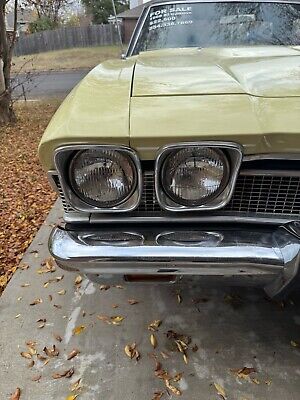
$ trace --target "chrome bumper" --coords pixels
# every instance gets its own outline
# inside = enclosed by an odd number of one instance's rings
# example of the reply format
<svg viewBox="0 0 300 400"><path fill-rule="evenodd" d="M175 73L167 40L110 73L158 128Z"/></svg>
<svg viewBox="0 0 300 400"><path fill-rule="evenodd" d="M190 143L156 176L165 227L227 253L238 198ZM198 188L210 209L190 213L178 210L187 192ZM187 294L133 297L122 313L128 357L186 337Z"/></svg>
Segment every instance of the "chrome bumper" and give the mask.
<svg viewBox="0 0 300 400"><path fill-rule="evenodd" d="M269 296L273 297L278 296L290 289L297 280L300 263L300 222L294 222L277 228L272 231L260 230L251 227L241 230L239 228L205 231L197 227L183 229L177 226L174 230L163 230L156 227L134 229L125 231L123 225L121 230L89 230L85 231L67 230L60 227L54 228L49 240L49 250L61 268L86 274L133 275L165 275L174 276L178 281L188 276L236 278L242 282L244 278L260 282Z"/></svg>

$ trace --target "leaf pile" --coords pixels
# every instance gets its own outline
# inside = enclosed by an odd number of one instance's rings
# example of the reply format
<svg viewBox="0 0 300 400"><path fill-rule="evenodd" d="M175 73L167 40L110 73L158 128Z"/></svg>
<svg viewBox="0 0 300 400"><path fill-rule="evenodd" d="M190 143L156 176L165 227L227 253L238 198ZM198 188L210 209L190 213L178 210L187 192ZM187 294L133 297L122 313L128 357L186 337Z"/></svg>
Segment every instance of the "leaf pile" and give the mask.
<svg viewBox="0 0 300 400"><path fill-rule="evenodd" d="M25 251L28 247L48 213L56 198L55 194L48 183L46 175L41 166L37 154L38 145L43 132L57 106L56 104L32 103L28 105L16 105L18 123L10 125L0 128L0 168L1 172L0 191L0 293L3 291Z"/></svg>

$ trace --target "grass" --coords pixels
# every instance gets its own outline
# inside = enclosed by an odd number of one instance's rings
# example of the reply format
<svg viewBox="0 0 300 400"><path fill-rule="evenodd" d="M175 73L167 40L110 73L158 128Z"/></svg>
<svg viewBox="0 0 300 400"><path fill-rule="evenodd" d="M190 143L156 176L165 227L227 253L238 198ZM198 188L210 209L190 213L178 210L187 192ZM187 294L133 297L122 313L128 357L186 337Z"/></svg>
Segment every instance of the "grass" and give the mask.
<svg viewBox="0 0 300 400"><path fill-rule="evenodd" d="M103 46L99 47L73 48L30 55L15 57L13 59L13 66L12 73L20 73L20 71L24 73L35 71L63 70L78 69L90 69L102 62L108 59L119 57L121 52L119 46Z"/></svg>
<svg viewBox="0 0 300 400"><path fill-rule="evenodd" d="M15 105L16 114L18 119L16 123L1 126L0 145L0 167L1 171L0 192L0 295L17 267L23 255L43 222L56 199L56 195L50 187L47 181L46 173L42 170L37 153L38 144L45 128L59 104L56 100L49 102L19 103Z"/></svg>

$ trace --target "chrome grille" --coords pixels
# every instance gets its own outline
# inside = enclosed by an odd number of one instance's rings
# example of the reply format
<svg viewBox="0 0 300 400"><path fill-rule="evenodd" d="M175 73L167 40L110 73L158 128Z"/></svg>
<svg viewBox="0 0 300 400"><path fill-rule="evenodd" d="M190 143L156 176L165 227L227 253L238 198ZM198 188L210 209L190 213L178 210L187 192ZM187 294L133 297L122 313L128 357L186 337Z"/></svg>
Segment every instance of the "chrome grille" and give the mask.
<svg viewBox="0 0 300 400"><path fill-rule="evenodd" d="M237 180L233 197L227 206L223 210L237 213L248 213L278 215L295 215L299 216L300 212L300 176L252 175L246 175L240 174ZM143 190L140 204L135 213L141 214L148 213L161 213L162 211L157 201L155 192L154 181L154 171L145 171L143 174ZM57 175L52 175L53 180L61 197L65 213L76 212L65 199Z"/></svg>
<svg viewBox="0 0 300 400"><path fill-rule="evenodd" d="M223 210L238 212L270 214L274 215L281 214L288 214L299 215L300 211L300 176L279 176L257 175L241 175L237 178L234 194L230 202ZM144 180L142 200L136 212L161 211L156 199L154 185L154 174L151 170L144 173Z"/></svg>

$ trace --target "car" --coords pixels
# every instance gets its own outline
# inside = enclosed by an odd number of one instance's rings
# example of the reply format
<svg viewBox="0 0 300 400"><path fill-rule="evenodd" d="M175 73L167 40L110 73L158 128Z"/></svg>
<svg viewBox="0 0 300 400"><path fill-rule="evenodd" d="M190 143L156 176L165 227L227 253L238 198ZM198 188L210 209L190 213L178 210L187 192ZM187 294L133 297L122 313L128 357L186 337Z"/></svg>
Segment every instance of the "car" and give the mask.
<svg viewBox="0 0 300 400"><path fill-rule="evenodd" d="M73 90L64 101L46 129L39 147L40 159L61 199L64 211L64 222L53 229L49 241L50 253L61 268L85 275L94 282L117 282L186 285L235 285L262 288L270 298L282 298L299 286L300 246L300 1L191 0L187 1L153 1L146 5L138 21L126 54L122 58L103 62L91 71Z"/></svg>

